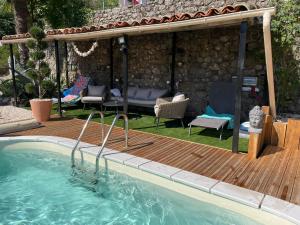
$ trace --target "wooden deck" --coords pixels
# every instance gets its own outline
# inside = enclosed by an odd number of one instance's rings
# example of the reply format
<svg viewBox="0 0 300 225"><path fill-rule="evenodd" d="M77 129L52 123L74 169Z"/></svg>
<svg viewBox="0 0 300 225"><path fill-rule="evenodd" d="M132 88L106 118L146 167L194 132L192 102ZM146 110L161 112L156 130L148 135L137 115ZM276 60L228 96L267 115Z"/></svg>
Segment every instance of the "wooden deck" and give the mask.
<svg viewBox="0 0 300 225"><path fill-rule="evenodd" d="M131 154L166 164L226 182L277 197L300 205L300 151L292 148L284 149L278 147L270 146L265 149L262 156L256 160L249 161L245 154L234 154L229 151L209 146L151 134L138 131L129 130L129 147L126 151ZM54 119L43 124L43 127L26 131L11 134L8 136L23 135L51 135L76 139L84 122L83 120L75 119L66 119L62 120ZM110 148L121 151L125 151L124 146L123 130L120 128L115 128L108 144ZM100 131L98 123L92 122L82 140L89 143L95 144L99 144L100 139Z"/></svg>

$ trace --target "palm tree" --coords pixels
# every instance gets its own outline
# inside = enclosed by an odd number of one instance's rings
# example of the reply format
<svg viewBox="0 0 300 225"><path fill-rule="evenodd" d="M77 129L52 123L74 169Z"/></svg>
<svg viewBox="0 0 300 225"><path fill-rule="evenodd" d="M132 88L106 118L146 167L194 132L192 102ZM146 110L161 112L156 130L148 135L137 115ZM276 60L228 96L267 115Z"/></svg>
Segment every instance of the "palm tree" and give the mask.
<svg viewBox="0 0 300 225"><path fill-rule="evenodd" d="M11 2L15 20L15 29L17 34L25 33L29 32L28 31L29 13L27 5L27 0L13 0L9 1ZM28 59L28 49L25 44L19 44L20 60L21 64L24 65L25 65Z"/></svg>

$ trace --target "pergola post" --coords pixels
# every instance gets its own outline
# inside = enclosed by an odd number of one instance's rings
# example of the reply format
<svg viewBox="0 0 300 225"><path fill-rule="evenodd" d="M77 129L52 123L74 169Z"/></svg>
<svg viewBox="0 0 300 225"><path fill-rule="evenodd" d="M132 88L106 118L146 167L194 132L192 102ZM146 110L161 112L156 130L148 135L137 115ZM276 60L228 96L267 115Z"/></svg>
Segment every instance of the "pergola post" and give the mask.
<svg viewBox="0 0 300 225"><path fill-rule="evenodd" d="M238 153L239 143L239 133L240 123L241 103L241 97L242 91L241 93L242 88L243 76L244 63L245 59L246 45L246 36L248 25L247 21L243 21L240 25L240 34L239 53L238 60L237 75L235 89L235 106L234 127L233 135L232 148L232 152L234 153Z"/></svg>
<svg viewBox="0 0 300 225"><path fill-rule="evenodd" d="M123 35L125 36L119 38L119 44L121 45L121 49L120 49L123 55L122 71L123 77L123 99L124 97L123 104L123 110L126 115L128 112L128 74L128 39L127 35Z"/></svg>
<svg viewBox="0 0 300 225"><path fill-rule="evenodd" d="M9 44L10 52L10 65L11 63L10 67L12 75L13 84L14 96L14 105L17 106L18 106L17 97L17 88L16 84L15 71L15 65L14 58L13 49L13 45L11 44Z"/></svg>
<svg viewBox="0 0 300 225"><path fill-rule="evenodd" d="M113 66L114 66L113 61L113 38L111 38L110 41L110 87L111 89L114 88L114 80L113 71L114 73Z"/></svg>
<svg viewBox="0 0 300 225"><path fill-rule="evenodd" d="M61 100L61 93L60 76L60 69L59 52L59 45L58 40L56 40L54 41L55 45L55 50L56 66L56 77L57 85L58 97L57 95L58 101L58 112L60 117L62 117Z"/></svg>
<svg viewBox="0 0 300 225"><path fill-rule="evenodd" d="M176 44L177 40L177 35L175 31L173 34L172 32L172 50L171 55L172 53L171 64L171 77L170 82L171 94L174 95L175 93L175 74L176 58L176 48L177 48Z"/></svg>
<svg viewBox="0 0 300 225"><path fill-rule="evenodd" d="M276 104L275 100L274 81L273 68L272 55L271 36L270 26L271 22L271 16L270 12L265 12L263 16L263 32L264 40L265 56L267 75L268 85L269 101L271 112L271 114L275 120L276 117Z"/></svg>
<svg viewBox="0 0 300 225"><path fill-rule="evenodd" d="M68 51L67 42L64 42L65 58L65 70L66 82L68 89L70 85L69 75L68 71L69 73L68 66Z"/></svg>

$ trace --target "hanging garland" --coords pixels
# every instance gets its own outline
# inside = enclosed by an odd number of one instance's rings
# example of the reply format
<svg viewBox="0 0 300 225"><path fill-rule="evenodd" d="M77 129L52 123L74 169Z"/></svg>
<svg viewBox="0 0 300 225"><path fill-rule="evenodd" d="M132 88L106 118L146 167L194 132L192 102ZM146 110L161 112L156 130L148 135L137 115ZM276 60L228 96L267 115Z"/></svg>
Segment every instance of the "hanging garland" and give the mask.
<svg viewBox="0 0 300 225"><path fill-rule="evenodd" d="M81 52L77 47L73 41L72 44L73 48L76 53L77 54L82 57L86 57L90 55L92 53L93 53L96 48L97 46L98 48L98 42L96 42L98 41L94 42L91 48L86 52Z"/></svg>

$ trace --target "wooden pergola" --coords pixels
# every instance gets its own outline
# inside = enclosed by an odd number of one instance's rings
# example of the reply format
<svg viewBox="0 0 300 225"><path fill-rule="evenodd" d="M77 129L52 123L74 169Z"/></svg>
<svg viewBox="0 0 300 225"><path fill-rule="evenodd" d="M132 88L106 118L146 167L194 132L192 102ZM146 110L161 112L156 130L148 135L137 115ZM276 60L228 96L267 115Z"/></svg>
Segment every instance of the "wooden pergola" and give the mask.
<svg viewBox="0 0 300 225"><path fill-rule="evenodd" d="M268 85L269 95L269 102L272 116L276 119L276 110L274 84L270 25L271 23L271 16L275 14L275 8L271 7L269 8L264 8L237 12L206 17L165 23L146 25L123 27L104 30L86 32L86 33L61 34L47 35L44 41L55 42L56 70L58 89L58 103L60 115L62 115L61 110L60 77L60 69L58 47L59 41L65 42L72 41L92 41L124 37L124 41L122 49L123 59L122 69L124 84L123 88L124 94L124 112L127 113L128 105L127 99L128 77L128 51L127 40L132 36L159 33L173 33L172 42L173 43L172 50L171 89L173 91L175 82L174 77L175 72L176 32L229 26L240 25L240 37L238 63L237 80L235 111L235 123L233 137L232 152L238 152L239 131L241 106L241 95L246 44L246 35L248 27L248 23L253 21L256 18L263 18L263 32ZM19 38L13 39L0 40L2 44L9 44L11 57L13 60L13 51L12 44L26 43L31 38ZM12 73L15 95L15 102L16 99L15 71L12 59ZM111 67L111 77L113 72Z"/></svg>

